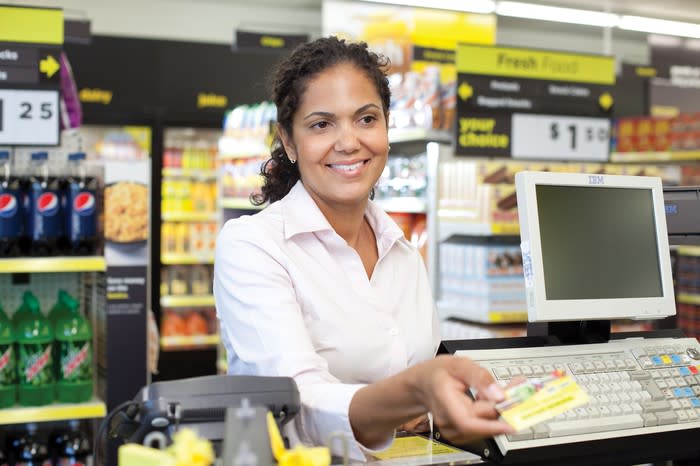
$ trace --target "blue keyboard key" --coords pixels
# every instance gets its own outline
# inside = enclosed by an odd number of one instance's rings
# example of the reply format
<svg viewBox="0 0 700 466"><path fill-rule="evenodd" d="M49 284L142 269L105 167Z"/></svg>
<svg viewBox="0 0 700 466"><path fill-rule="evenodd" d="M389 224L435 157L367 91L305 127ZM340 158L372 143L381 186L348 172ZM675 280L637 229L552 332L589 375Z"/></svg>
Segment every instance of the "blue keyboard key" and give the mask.
<svg viewBox="0 0 700 466"><path fill-rule="evenodd" d="M681 364L682 361L680 356L676 354L671 355L672 364Z"/></svg>
<svg viewBox="0 0 700 466"><path fill-rule="evenodd" d="M682 376L686 376L691 375L691 373L688 367L680 367L679 370L680 375Z"/></svg>
<svg viewBox="0 0 700 466"><path fill-rule="evenodd" d="M654 356L650 358L653 364L658 366L659 365L663 365L663 363L662 359L658 356Z"/></svg>
<svg viewBox="0 0 700 466"><path fill-rule="evenodd" d="M695 408L700 408L700 399L699 399L696 397L692 397L690 400L690 401Z"/></svg>
<svg viewBox="0 0 700 466"><path fill-rule="evenodd" d="M677 398L679 398L684 397L684 393L682 389L680 388L674 388L673 391L674 396Z"/></svg>
<svg viewBox="0 0 700 466"><path fill-rule="evenodd" d="M684 396L687 397L693 397L694 395L694 391L689 387L684 387L683 390Z"/></svg>

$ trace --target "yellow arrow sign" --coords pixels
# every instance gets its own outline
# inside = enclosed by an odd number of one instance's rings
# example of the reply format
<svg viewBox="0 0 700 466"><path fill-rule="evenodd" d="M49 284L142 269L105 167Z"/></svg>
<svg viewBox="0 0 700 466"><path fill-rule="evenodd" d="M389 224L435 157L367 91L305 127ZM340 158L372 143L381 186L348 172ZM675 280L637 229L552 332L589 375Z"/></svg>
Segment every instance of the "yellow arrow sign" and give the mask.
<svg viewBox="0 0 700 466"><path fill-rule="evenodd" d="M46 74L47 78L51 78L60 68L59 62L51 55L47 55L45 59L40 60L39 68L40 72Z"/></svg>
<svg viewBox="0 0 700 466"><path fill-rule="evenodd" d="M473 94L473 88L465 81L459 86L458 90L458 94L463 101L465 101L469 99Z"/></svg>

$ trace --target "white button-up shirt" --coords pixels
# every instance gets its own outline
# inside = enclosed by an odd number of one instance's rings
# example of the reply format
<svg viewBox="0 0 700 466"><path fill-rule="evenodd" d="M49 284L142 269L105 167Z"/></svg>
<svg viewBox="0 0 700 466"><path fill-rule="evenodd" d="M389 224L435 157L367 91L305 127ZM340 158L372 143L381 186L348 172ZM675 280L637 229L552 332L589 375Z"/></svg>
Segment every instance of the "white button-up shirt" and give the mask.
<svg viewBox="0 0 700 466"><path fill-rule="evenodd" d="M364 385L381 380L414 364L434 357L439 341L439 326L424 265L418 252L404 237L402 232L389 216L370 201L365 214L376 236L378 261L369 280L359 254L336 233L302 184L298 182L286 197L253 216L244 216L227 222L218 236L215 260L214 292L222 339L227 351L229 374L294 377L299 389L303 409L285 431L292 441L313 445L327 445L329 434L341 431L348 438L351 458L364 459L363 448L355 441L348 418L349 404L355 392Z"/></svg>

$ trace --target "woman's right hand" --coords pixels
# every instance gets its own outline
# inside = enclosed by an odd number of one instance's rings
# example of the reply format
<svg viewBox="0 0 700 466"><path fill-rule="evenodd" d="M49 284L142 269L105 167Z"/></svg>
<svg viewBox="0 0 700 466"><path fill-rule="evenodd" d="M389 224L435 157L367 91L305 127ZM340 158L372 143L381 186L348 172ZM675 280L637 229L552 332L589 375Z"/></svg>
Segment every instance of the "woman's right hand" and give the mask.
<svg viewBox="0 0 700 466"><path fill-rule="evenodd" d="M469 358L443 355L421 364L418 384L419 396L423 401L427 411L432 413L434 424L446 439L456 444L465 443L481 438L510 433L515 431L510 425L498 419L499 415L495 408L495 403L502 400L506 395L487 370L477 364ZM466 392L471 386L479 392L475 401Z"/></svg>

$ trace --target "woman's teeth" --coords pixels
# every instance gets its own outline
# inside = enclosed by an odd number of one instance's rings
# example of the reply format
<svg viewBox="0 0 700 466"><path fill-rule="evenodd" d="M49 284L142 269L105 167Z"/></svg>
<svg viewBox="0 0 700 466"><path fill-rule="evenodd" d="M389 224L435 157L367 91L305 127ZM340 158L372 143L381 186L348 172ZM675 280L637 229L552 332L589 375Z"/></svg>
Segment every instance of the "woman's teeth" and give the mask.
<svg viewBox="0 0 700 466"><path fill-rule="evenodd" d="M365 161L361 161L356 163L348 165L349 164L330 164L330 168L337 169L345 171L351 171L356 169L360 167L364 162Z"/></svg>

